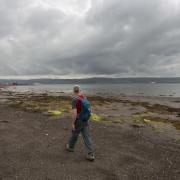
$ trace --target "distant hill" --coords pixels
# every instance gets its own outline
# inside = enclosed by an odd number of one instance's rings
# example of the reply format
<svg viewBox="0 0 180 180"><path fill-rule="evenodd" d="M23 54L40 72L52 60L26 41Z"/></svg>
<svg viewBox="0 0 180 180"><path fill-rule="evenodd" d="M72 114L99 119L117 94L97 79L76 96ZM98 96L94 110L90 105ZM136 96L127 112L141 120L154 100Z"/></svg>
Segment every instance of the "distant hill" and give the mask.
<svg viewBox="0 0 180 180"><path fill-rule="evenodd" d="M129 83L180 83L180 77L172 78L145 78L141 77L143 78L95 78L77 79L39 79L21 80L13 80L7 79L9 80L4 79L0 79L0 83L9 83L16 82L20 85L32 85L36 83L43 84L96 84L94 83L101 84L109 84L114 83L112 84Z"/></svg>

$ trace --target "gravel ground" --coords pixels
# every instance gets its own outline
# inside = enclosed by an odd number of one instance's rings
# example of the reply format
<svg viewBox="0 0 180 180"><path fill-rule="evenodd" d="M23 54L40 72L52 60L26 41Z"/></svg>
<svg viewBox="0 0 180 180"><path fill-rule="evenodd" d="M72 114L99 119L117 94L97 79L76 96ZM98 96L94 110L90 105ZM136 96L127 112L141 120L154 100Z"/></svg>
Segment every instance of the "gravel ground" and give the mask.
<svg viewBox="0 0 180 180"><path fill-rule="evenodd" d="M26 112L1 105L0 108L0 180L86 180L159 180L180 180L180 142L164 138L159 135L147 126L140 128L136 128L126 125L112 124L108 124L97 122L92 122L91 127L96 160L93 162L88 162L85 158L86 154L84 148L82 137L80 137L74 153L66 152L64 146L70 136L71 130L71 124L69 116L53 117L49 117L39 113Z"/></svg>

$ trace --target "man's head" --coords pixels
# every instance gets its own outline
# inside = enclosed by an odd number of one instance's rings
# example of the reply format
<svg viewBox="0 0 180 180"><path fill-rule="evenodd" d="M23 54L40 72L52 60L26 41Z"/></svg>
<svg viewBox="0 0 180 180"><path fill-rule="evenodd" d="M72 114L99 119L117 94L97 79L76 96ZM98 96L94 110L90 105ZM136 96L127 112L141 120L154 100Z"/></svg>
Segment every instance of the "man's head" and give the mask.
<svg viewBox="0 0 180 180"><path fill-rule="evenodd" d="M81 90L79 85L75 85L73 89L74 93L74 94L78 94L82 91Z"/></svg>

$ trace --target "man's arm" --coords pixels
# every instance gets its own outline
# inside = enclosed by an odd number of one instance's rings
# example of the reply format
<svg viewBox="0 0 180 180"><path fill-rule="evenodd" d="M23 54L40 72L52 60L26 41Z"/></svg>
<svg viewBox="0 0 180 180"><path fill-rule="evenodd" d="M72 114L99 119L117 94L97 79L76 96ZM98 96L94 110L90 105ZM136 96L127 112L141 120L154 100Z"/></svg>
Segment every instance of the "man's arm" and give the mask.
<svg viewBox="0 0 180 180"><path fill-rule="evenodd" d="M77 116L77 109L76 105L77 101L74 97L72 100L72 113L71 111L72 119L72 127L73 131L75 128L75 123Z"/></svg>
<svg viewBox="0 0 180 180"><path fill-rule="evenodd" d="M77 116L77 109L75 108L73 109L72 110L72 128L74 131L75 127L75 123Z"/></svg>

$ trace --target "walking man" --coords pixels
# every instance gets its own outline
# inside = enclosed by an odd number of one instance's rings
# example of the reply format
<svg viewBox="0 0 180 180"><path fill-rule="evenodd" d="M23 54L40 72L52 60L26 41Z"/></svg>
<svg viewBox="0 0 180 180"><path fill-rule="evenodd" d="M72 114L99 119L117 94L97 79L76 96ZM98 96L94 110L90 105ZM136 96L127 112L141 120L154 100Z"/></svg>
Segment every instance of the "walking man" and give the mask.
<svg viewBox="0 0 180 180"><path fill-rule="evenodd" d="M82 92L80 88L80 86L76 85L73 90L74 92L74 96L72 100L72 134L70 139L69 140L68 144L66 144L66 150L70 152L74 152L75 145L78 139L79 134L81 133L84 141L85 146L87 151L87 155L86 159L92 161L94 160L94 155L92 147L92 143L89 128L89 121L91 114L90 106L90 102L88 100Z"/></svg>

